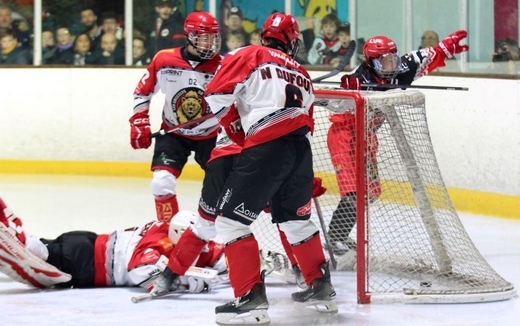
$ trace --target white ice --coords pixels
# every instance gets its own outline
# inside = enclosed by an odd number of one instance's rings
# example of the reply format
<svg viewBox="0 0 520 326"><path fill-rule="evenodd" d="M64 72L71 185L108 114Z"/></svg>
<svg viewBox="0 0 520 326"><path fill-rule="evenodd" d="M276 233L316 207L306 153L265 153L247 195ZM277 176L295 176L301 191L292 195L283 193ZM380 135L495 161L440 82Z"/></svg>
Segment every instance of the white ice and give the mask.
<svg viewBox="0 0 520 326"><path fill-rule="evenodd" d="M53 238L64 232L75 230L87 230L102 233L140 224L153 219L155 215L148 179L60 176L0 175L0 195L23 221L26 230L41 237ZM127 325L215 325L214 307L232 299L232 290L227 286L218 286L209 294L171 296L137 304L131 302L130 297L143 293L138 289L127 288L46 290L38 290L16 282L0 273L0 325L16 325ZM517 296L506 301L468 304L380 304L360 305L356 304L355 277L354 272L333 272L333 283L338 294L337 299L339 314L330 316L298 311L293 305L289 294L298 289L275 279L268 279L267 291L270 304L269 312L273 325L496 325L519 325L520 311L520 302ZM482 254L496 271L507 280L520 287L520 221L470 215L459 213L470 236ZM179 200L181 209L196 210L201 182L180 181L178 185Z"/></svg>

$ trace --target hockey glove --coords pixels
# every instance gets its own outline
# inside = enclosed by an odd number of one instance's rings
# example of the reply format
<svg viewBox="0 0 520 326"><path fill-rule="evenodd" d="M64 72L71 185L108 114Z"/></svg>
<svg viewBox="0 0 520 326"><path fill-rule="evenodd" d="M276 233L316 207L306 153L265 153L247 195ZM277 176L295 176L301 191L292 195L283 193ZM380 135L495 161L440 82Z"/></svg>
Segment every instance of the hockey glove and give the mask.
<svg viewBox="0 0 520 326"><path fill-rule="evenodd" d="M229 139L237 144L237 145L242 146L244 145L245 138L245 134L242 127L241 122L240 120L236 120L232 122L226 127L224 127L224 129Z"/></svg>
<svg viewBox="0 0 520 326"><path fill-rule="evenodd" d="M160 296L178 289L181 283L179 275L175 274L170 268L166 268L159 276L154 282L153 289L152 287L151 294L153 296Z"/></svg>
<svg viewBox="0 0 520 326"><path fill-rule="evenodd" d="M312 194L312 198L315 198L319 197L324 194L327 190L327 188L323 187L322 184L322 179L318 177L314 177L313 181Z"/></svg>
<svg viewBox="0 0 520 326"><path fill-rule="evenodd" d="M340 87L344 89L351 90L361 90L361 82L358 78L347 74L343 76L342 75Z"/></svg>
<svg viewBox="0 0 520 326"><path fill-rule="evenodd" d="M181 288L188 292L193 294L196 293L206 293L210 291L211 287L211 286L210 282L201 278L194 277L190 276L182 276L181 275L180 280L182 286Z"/></svg>
<svg viewBox="0 0 520 326"><path fill-rule="evenodd" d="M151 146L151 132L149 120L149 116L146 111L141 111L134 114L129 120L131 128L130 136L132 148L137 149L145 149Z"/></svg>
<svg viewBox="0 0 520 326"><path fill-rule="evenodd" d="M467 31L463 30L459 30L449 35L437 45L442 49L442 54L444 55L445 59L453 57L455 55L469 50L469 45L462 45L458 43L462 40L467 37Z"/></svg>

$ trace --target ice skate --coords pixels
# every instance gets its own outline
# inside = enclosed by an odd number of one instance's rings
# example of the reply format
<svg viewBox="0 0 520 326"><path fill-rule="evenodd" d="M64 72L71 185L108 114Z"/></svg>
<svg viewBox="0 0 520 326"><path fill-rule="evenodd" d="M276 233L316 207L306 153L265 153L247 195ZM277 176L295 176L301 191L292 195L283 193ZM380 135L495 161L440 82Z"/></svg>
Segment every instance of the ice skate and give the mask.
<svg viewBox="0 0 520 326"><path fill-rule="evenodd" d="M270 325L270 319L267 310L269 306L265 290L265 283L257 283L250 291L243 296L215 308L216 318L216 323L219 325L234 325L238 324L243 325Z"/></svg>
<svg viewBox="0 0 520 326"><path fill-rule="evenodd" d="M338 309L335 300L336 293L331 283L328 263L326 263L321 266L323 276L312 281L310 285L305 290L293 293L292 298L296 303L300 307L313 310L324 313L337 313Z"/></svg>

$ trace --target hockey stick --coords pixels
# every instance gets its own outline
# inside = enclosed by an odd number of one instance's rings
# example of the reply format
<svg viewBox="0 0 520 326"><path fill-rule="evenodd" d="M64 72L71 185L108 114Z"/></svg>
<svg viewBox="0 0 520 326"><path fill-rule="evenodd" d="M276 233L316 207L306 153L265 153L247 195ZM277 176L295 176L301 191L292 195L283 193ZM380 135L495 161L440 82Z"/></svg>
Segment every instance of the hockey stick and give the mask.
<svg viewBox="0 0 520 326"><path fill-rule="evenodd" d="M203 122L209 119L214 117L214 113L210 113L203 116L197 119L192 120L182 124L176 125L172 127L167 129L163 129L150 135L150 138L153 138L167 134L179 129L189 127Z"/></svg>
<svg viewBox="0 0 520 326"><path fill-rule="evenodd" d="M337 67L329 73L322 76L316 78L311 81L314 83L319 83L323 80L336 75L338 74L349 64L352 57L355 51L356 46L356 42L355 40L351 40L349 44L345 53L341 59Z"/></svg>
<svg viewBox="0 0 520 326"><path fill-rule="evenodd" d="M439 86L417 85L407 85L385 84L361 84L360 86L362 90L373 90L374 88L395 89L409 88L420 89L443 90L466 91L470 89L466 87L444 86ZM330 81L325 83L334 84L340 84L340 82Z"/></svg>
<svg viewBox="0 0 520 326"><path fill-rule="evenodd" d="M318 217L320 222L321 228L322 229L326 247L330 257L330 260L332 264L334 269L336 269L337 263L333 253L332 247L328 238L327 234L324 220L320 205L317 197L313 198L313 199Z"/></svg>

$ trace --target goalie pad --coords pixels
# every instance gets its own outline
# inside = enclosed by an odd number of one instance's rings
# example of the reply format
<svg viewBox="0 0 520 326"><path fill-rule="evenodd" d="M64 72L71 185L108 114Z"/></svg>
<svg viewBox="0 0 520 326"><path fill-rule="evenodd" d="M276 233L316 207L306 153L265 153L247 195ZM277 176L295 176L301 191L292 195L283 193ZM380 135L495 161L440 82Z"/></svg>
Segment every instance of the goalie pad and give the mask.
<svg viewBox="0 0 520 326"><path fill-rule="evenodd" d="M12 234L4 224L0 223L0 272L1 272L22 283L39 288L48 288L61 283L65 283L71 280L72 276L59 270L41 259L25 248L25 247L16 236Z"/></svg>

